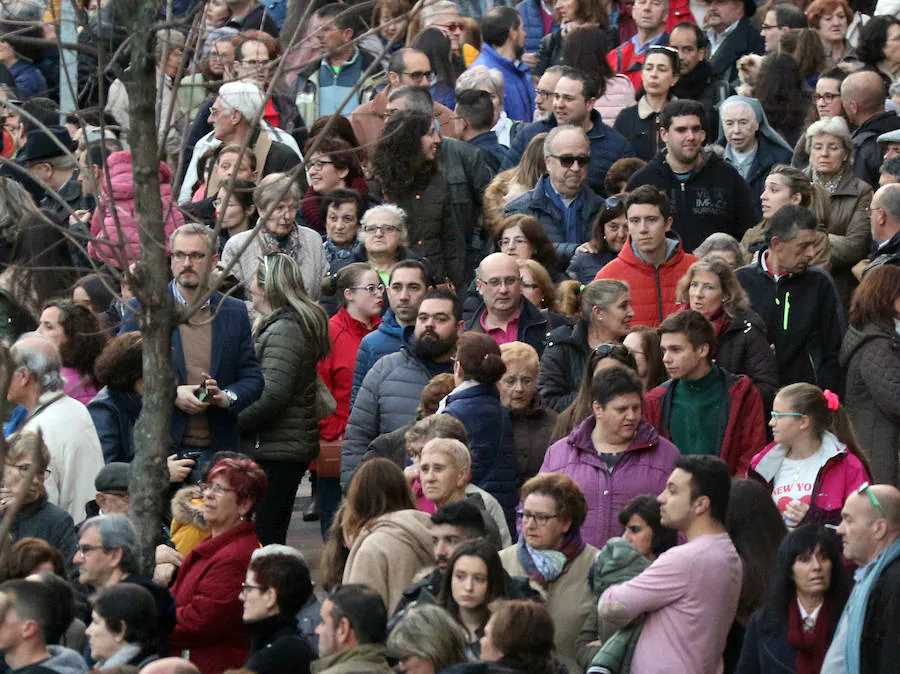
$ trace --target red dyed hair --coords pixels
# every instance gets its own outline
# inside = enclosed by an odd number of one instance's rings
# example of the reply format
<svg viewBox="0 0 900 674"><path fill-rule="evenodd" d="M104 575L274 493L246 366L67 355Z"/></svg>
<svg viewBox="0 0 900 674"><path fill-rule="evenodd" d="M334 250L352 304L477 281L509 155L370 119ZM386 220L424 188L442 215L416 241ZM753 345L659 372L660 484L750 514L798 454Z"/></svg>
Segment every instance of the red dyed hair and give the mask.
<svg viewBox="0 0 900 674"><path fill-rule="evenodd" d="M268 479L266 473L259 467L257 463L249 459L223 459L215 464L208 474L207 481L211 482L214 478L221 477L227 482L229 487L234 490L239 501L249 500L253 504L250 511L251 514L268 491Z"/></svg>

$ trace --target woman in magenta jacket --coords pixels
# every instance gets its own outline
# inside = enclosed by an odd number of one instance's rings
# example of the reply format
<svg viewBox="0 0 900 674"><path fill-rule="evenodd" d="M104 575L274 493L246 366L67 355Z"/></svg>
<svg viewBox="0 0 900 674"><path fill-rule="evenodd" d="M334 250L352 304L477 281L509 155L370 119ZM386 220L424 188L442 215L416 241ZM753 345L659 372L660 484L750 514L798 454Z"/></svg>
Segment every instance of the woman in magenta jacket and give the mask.
<svg viewBox="0 0 900 674"><path fill-rule="evenodd" d="M846 498L871 478L866 459L856 446L849 420L836 394L807 383L798 383L782 388L775 398L770 424L774 441L752 459L748 473L768 486L787 526L793 528L801 524L840 524L841 511Z"/></svg>
<svg viewBox="0 0 900 674"><path fill-rule="evenodd" d="M568 475L584 493L588 504L588 514L581 531L584 541L600 549L609 538L622 534L617 515L629 501L639 495L661 493L680 453L676 447L641 418L643 386L634 372L619 364L597 372L592 382L593 414L581 423L567 436L550 447L546 454L540 473L558 472Z"/></svg>
<svg viewBox="0 0 900 674"><path fill-rule="evenodd" d="M380 326L383 302L384 286L378 273L367 263L353 263L339 270L332 278L331 292L336 296L340 309L329 321L332 352L318 363L318 371L323 381L334 397L336 404L334 413L322 420L319 425L321 442L339 440L345 432L350 412L350 402L356 357L362 338ZM316 488L316 501L323 539L325 538L340 501L341 493L339 478L318 478Z"/></svg>
<svg viewBox="0 0 900 674"><path fill-rule="evenodd" d="M176 606L176 626L168 639L173 655L188 651L188 658L205 674L220 674L226 670L243 667L249 653L250 639L242 621L243 609L240 597L247 568L253 551L259 547L252 515L267 490L268 481L265 473L254 461L226 459L217 463L209 472L203 495L204 518L212 534L195 547L182 562L172 591Z"/></svg>

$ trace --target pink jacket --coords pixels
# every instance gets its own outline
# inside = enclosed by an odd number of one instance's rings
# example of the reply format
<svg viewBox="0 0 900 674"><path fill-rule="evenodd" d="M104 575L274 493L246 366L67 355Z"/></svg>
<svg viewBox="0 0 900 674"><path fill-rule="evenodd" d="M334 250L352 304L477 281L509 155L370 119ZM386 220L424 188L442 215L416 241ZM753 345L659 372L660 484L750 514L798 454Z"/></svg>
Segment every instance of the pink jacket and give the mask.
<svg viewBox="0 0 900 674"><path fill-rule="evenodd" d="M134 184L130 151L121 151L110 154L107 160L108 184L104 175L101 181L102 194L98 199L98 205L94 212L91 224L91 234L93 238L109 241L111 245L99 244L93 241L88 244L89 257L106 262L119 269L125 269L131 263L140 259L139 219L135 211ZM172 183L173 173L165 162L160 162L158 176L166 238L160 245L166 246L169 235L178 227L184 224L184 219L173 200ZM118 227L112 210L114 206L118 219ZM124 244L124 249L119 248L119 244ZM111 184L112 192L108 192Z"/></svg>
<svg viewBox="0 0 900 674"><path fill-rule="evenodd" d="M636 104L635 90L630 79L622 74L616 74L607 81L606 88L603 96L596 99L594 107L601 115L603 122L609 126L613 126L618 115L623 109Z"/></svg>
<svg viewBox="0 0 900 674"><path fill-rule="evenodd" d="M841 520L841 510L847 498L863 483L871 479L865 466L859 458L848 450L831 432L825 432L822 441L823 449L827 458L815 481L807 514L799 524L839 524ZM763 482L771 491L773 487L773 481L785 457L786 451L782 445L773 442L751 459L748 476Z"/></svg>

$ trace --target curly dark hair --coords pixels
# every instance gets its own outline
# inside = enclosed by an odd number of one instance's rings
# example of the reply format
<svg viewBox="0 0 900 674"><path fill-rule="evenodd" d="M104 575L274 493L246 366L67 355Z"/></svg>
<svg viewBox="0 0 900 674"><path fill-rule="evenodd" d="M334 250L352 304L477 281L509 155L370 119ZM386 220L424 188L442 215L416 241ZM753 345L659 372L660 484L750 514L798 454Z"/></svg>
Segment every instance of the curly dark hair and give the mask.
<svg viewBox="0 0 900 674"><path fill-rule="evenodd" d="M143 377L142 348L142 337L140 332L130 332L116 337L108 342L95 363L95 374L97 381L115 391L130 392L134 390L135 383Z"/></svg>
<svg viewBox="0 0 900 674"><path fill-rule="evenodd" d="M436 162L426 159L422 150L421 139L430 131L434 124L432 115L417 111L407 111L395 115L386 124L376 144L373 166L375 176L380 180L382 191L393 199L407 195L421 185L427 185L437 170Z"/></svg>
<svg viewBox="0 0 900 674"><path fill-rule="evenodd" d="M890 26L895 25L900 25L900 19L889 16L876 16L861 27L856 52L860 61L873 68L884 59L884 53Z"/></svg>
<svg viewBox="0 0 900 674"><path fill-rule="evenodd" d="M791 143L795 141L802 127L811 105L811 96L804 86L800 69L794 57L786 53L775 53L765 56L761 63L754 94L762 106L770 125Z"/></svg>
<svg viewBox="0 0 900 674"><path fill-rule="evenodd" d="M69 299L51 301L44 305L44 310L54 307L59 310L59 321L65 336L65 341L59 349L61 361L64 366L73 368L95 380L95 362L103 350L107 340L107 334L92 311L87 307L80 305Z"/></svg>

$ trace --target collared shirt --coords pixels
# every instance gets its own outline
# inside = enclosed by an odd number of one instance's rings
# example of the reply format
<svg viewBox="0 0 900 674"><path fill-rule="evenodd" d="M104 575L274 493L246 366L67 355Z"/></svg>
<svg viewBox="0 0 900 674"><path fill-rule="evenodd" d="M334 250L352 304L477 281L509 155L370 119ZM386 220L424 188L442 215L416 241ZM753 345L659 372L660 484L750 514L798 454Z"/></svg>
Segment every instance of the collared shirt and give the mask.
<svg viewBox="0 0 900 674"><path fill-rule="evenodd" d="M513 317L509 321L504 328L490 328L486 325L487 309L483 312L480 318L480 325L484 333L491 337L498 345L518 341L518 322L521 312L521 301L520 305Z"/></svg>
<svg viewBox="0 0 900 674"><path fill-rule="evenodd" d="M770 250L766 250L762 252L761 264L762 268L766 273L770 275L777 281L782 277L778 275L772 272L767 263L767 258Z"/></svg>
<svg viewBox="0 0 900 674"><path fill-rule="evenodd" d="M736 28L740 20L739 19L719 34L715 30L710 29L706 32L710 43L710 56L714 55L725 40Z"/></svg>
<svg viewBox="0 0 900 674"><path fill-rule="evenodd" d="M759 147L758 141L749 152L741 153L736 152L730 144L726 145L725 154L725 160L729 163L738 171L742 178L746 180L748 176Z"/></svg>
<svg viewBox="0 0 900 674"><path fill-rule="evenodd" d="M189 302L183 296L178 287L177 283L174 282L172 283L173 295L175 299L180 305L184 306L188 306ZM211 297L208 297L207 299L201 307L199 307L199 310L203 310L207 309L210 305L211 301Z"/></svg>
<svg viewBox="0 0 900 674"><path fill-rule="evenodd" d="M799 608L803 631L808 632L814 629L822 604L818 606L810 612L807 612L798 599L797 602Z"/></svg>
<svg viewBox="0 0 900 674"><path fill-rule="evenodd" d="M663 31L658 35L650 39L642 45L639 41L639 34L635 34L630 40L634 46L634 54L637 55L644 53L648 48L662 42L663 35L666 35L664 28Z"/></svg>

